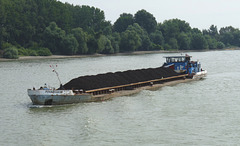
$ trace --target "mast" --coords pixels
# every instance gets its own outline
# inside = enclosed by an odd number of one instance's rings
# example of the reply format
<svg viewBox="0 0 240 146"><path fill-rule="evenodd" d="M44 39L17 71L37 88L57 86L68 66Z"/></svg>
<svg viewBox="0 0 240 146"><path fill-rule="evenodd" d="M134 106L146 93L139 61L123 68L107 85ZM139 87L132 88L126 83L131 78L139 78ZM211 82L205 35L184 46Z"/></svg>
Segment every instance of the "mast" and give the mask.
<svg viewBox="0 0 240 146"><path fill-rule="evenodd" d="M60 88L62 86L61 79L60 81L59 75L55 68L54 69L54 65L50 65L51 69L52 67L52 72L55 72L57 77L60 84ZM56 66L57 68L57 65Z"/></svg>

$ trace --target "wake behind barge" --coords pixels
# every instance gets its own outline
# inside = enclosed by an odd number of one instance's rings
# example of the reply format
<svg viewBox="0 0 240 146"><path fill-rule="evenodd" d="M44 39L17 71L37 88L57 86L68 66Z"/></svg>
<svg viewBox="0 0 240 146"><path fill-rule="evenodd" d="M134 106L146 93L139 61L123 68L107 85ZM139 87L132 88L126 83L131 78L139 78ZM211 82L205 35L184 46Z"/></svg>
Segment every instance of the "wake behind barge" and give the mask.
<svg viewBox="0 0 240 146"><path fill-rule="evenodd" d="M194 80L200 79L206 76L207 72L206 70L202 70L201 65L198 61L191 61L191 56L185 55L187 56L175 56L165 57L166 61L162 67L157 68L153 68L134 70L130 70L122 72L108 73L104 74L100 74L92 76L84 76L77 78L73 79L58 89L52 88L45 86L39 89L28 89L27 91L29 96L31 100L34 105L54 105L69 104L83 102L87 102L102 101L118 96L122 96L136 93L142 91L140 90L158 88L167 85Z"/></svg>

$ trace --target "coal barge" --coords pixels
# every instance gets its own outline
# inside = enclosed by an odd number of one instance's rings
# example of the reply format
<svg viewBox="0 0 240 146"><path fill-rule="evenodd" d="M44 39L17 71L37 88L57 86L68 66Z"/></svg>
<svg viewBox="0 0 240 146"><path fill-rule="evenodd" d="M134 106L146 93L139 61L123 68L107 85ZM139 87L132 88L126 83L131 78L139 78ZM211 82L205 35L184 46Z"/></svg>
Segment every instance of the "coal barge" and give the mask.
<svg viewBox="0 0 240 146"><path fill-rule="evenodd" d="M161 67L155 68L142 69L111 73L101 74L89 76L83 76L73 79L64 85L60 84L60 88L56 89L45 86L38 89L33 88L27 90L29 96L31 100L34 105L54 105L69 104L83 102L88 102L103 101L117 96L121 96L133 94L145 89L151 89L158 88L164 86L183 82L187 82L192 80L201 79L207 75L207 71L202 69L200 62L196 61L191 61L191 56L186 55L184 56L173 56L165 57L166 61ZM53 70L57 75L58 76L57 72Z"/></svg>

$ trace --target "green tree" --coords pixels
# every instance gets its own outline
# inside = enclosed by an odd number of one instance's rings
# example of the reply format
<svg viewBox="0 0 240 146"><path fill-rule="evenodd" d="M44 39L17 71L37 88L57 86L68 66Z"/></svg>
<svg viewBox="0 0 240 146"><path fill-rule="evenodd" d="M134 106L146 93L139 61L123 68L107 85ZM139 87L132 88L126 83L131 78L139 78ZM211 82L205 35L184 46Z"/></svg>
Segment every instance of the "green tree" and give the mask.
<svg viewBox="0 0 240 146"><path fill-rule="evenodd" d="M155 50L163 50L164 49L163 46L156 44L153 43L152 46L152 48L150 49Z"/></svg>
<svg viewBox="0 0 240 146"><path fill-rule="evenodd" d="M110 35L114 32L112 32L112 27L113 26L110 25L106 26L103 30L103 34L106 36Z"/></svg>
<svg viewBox="0 0 240 146"><path fill-rule="evenodd" d="M209 35L215 39L218 39L219 38L219 34L218 31L217 26L211 25L209 29Z"/></svg>
<svg viewBox="0 0 240 146"><path fill-rule="evenodd" d="M103 11L97 8L92 7L82 5L84 6L75 6L73 12L73 20L74 22L73 27L75 28L80 27L82 28L89 33L90 33L92 29L94 32L98 32L103 30L104 29L106 25L105 16Z"/></svg>
<svg viewBox="0 0 240 146"><path fill-rule="evenodd" d="M208 35L217 40L219 39L219 35L218 31L217 26L211 25L209 29L207 30L203 30L203 34L206 35Z"/></svg>
<svg viewBox="0 0 240 146"><path fill-rule="evenodd" d="M80 54L86 54L88 51L87 43L88 39L88 34L85 32L84 32L82 28L76 28L72 30L72 33L76 39L79 45L78 48L77 53Z"/></svg>
<svg viewBox="0 0 240 146"><path fill-rule="evenodd" d="M6 21L6 17L5 10L3 3L3 0L0 0L0 50L2 50L3 38L3 28L4 30L3 23L4 25Z"/></svg>
<svg viewBox="0 0 240 146"><path fill-rule="evenodd" d="M106 22L105 20L105 16L104 11L101 10L97 8L93 8L92 6L93 12L92 16L93 18L93 25L92 23L95 32L98 32L103 30L106 26L107 24L107 27L110 23L111 22Z"/></svg>
<svg viewBox="0 0 240 146"><path fill-rule="evenodd" d="M154 32L156 30L157 24L155 17L150 13L145 10L141 10L137 12L134 17L135 18L135 22L137 23L149 33Z"/></svg>
<svg viewBox="0 0 240 146"><path fill-rule="evenodd" d="M123 13L123 14L120 15L120 16L116 21L113 26L114 30L115 31L120 33L125 31L128 27L129 25L133 25L134 21L134 18L132 14Z"/></svg>
<svg viewBox="0 0 240 146"><path fill-rule="evenodd" d="M98 48L98 44L97 40L94 35L90 34L89 33L88 37L87 41L88 39L87 43L88 49L88 54L92 54L96 53Z"/></svg>
<svg viewBox="0 0 240 146"><path fill-rule="evenodd" d="M108 37L111 42L112 46L114 50L114 53L119 53L120 49L119 44L120 46L121 37L119 33L115 32L111 35L109 36Z"/></svg>
<svg viewBox="0 0 240 146"><path fill-rule="evenodd" d="M233 45L234 44L233 39L234 41L234 37L232 33L224 33L223 35L222 33L220 37L222 42L228 46Z"/></svg>
<svg viewBox="0 0 240 146"><path fill-rule="evenodd" d="M192 34L201 33L203 33L197 28L193 28L191 31Z"/></svg>
<svg viewBox="0 0 240 146"><path fill-rule="evenodd" d="M169 49L175 48L182 49L208 49L222 48L226 46L240 46L240 30L231 26L221 28L218 32L218 27L212 24L209 28L202 31L196 28L192 29L188 23L182 20L174 19L166 20L162 23L157 24L155 17L150 13L145 10L138 10L135 15L125 13L121 14L117 21L112 25L110 21L106 21L104 11L94 7L74 5L67 3L63 3L56 0L0 0L0 54L2 55L5 48L4 45L7 43L17 47L20 55L37 55L44 54L45 50L39 52L37 48L49 48L53 54L92 54L97 52L100 53L114 53L126 51L158 49L166 48ZM104 42L99 42L100 39Z"/></svg>
<svg viewBox="0 0 240 146"><path fill-rule="evenodd" d="M172 38L173 38L177 39L178 35L183 32L184 33L189 33L191 32L191 28L189 24L187 22L177 19L170 19L172 20L167 20L162 23L164 24L158 24L158 30L162 32L166 42L167 42Z"/></svg>
<svg viewBox="0 0 240 146"><path fill-rule="evenodd" d="M221 49L225 48L225 47L224 43L220 42L217 42L217 49Z"/></svg>
<svg viewBox="0 0 240 146"><path fill-rule="evenodd" d="M138 23L134 23L133 25L129 25L129 28L128 26L127 30L134 31L136 32L141 39L141 45L137 48L135 49L140 51L149 50L151 47L151 43L147 33Z"/></svg>
<svg viewBox="0 0 240 146"><path fill-rule="evenodd" d="M217 26L211 25L209 29L207 30L205 30L206 35L214 36L218 35L218 31Z"/></svg>
<svg viewBox="0 0 240 146"><path fill-rule="evenodd" d="M97 52L100 53L109 54L113 54L114 52L114 50L111 44L111 41L105 36L103 35L102 34L98 40L98 48Z"/></svg>
<svg viewBox="0 0 240 146"><path fill-rule="evenodd" d="M97 42L98 46L98 47L97 53L104 53L102 52L107 53L114 52L112 46L111 47L111 42L106 36L102 35L101 35Z"/></svg>
<svg viewBox="0 0 240 146"><path fill-rule="evenodd" d="M181 50L189 50L190 48L191 43L191 39L188 34L187 34L183 32L179 34L177 39L180 51Z"/></svg>
<svg viewBox="0 0 240 146"><path fill-rule="evenodd" d="M205 40L207 41L209 49L217 49L217 40L215 38L208 35L205 35Z"/></svg>
<svg viewBox="0 0 240 146"><path fill-rule="evenodd" d="M192 35L191 44L191 48L195 50L208 49L208 45L207 42L204 37L201 33L196 33Z"/></svg>
<svg viewBox="0 0 240 146"><path fill-rule="evenodd" d="M18 59L18 51L16 47L11 47L4 49L3 57L5 58L12 59Z"/></svg>
<svg viewBox="0 0 240 146"><path fill-rule="evenodd" d="M45 47L50 48L51 52L55 54L55 53L59 53L59 50L64 50L63 45L62 45L66 35L65 31L58 27L56 23L55 22L51 22L49 26L47 27L46 28L44 32L44 37Z"/></svg>
<svg viewBox="0 0 240 146"><path fill-rule="evenodd" d="M52 55L51 51L47 48L39 48L37 51L37 55L42 56L51 56Z"/></svg>
<svg viewBox="0 0 240 146"><path fill-rule="evenodd" d="M224 44L228 46L229 45L240 46L240 39L239 41L240 35L240 30L232 27L233 26L229 26L227 27L221 28L219 32L220 32L220 39Z"/></svg>
<svg viewBox="0 0 240 146"><path fill-rule="evenodd" d="M153 43L159 45L163 45L164 43L164 38L161 31L157 30L156 32L150 34L150 38Z"/></svg>
<svg viewBox="0 0 240 146"><path fill-rule="evenodd" d="M129 52L136 51L138 47L139 48L142 44L142 41L140 37L137 33L136 31L132 30L127 30L121 34L120 50L122 52Z"/></svg>
<svg viewBox="0 0 240 146"><path fill-rule="evenodd" d="M163 47L164 49L165 50L169 50L173 48L169 45L170 44L165 43Z"/></svg>
<svg viewBox="0 0 240 146"><path fill-rule="evenodd" d="M138 49L141 51L147 51L151 49L152 47L152 43L149 37L147 36L149 35L145 35L141 38L142 40L142 44L140 48Z"/></svg>
<svg viewBox="0 0 240 146"><path fill-rule="evenodd" d="M171 49L178 50L179 47L178 44L177 40L175 38L171 38L168 43L170 45Z"/></svg>
<svg viewBox="0 0 240 146"><path fill-rule="evenodd" d="M141 39L141 45L137 48L135 49L138 50L142 51L146 50L149 50L151 47L151 42L147 32L139 25L140 24L135 23L132 25L128 25L130 26L126 29L128 30L136 32Z"/></svg>
<svg viewBox="0 0 240 146"><path fill-rule="evenodd" d="M78 49L79 44L78 43L75 37L71 34L72 35L68 35L64 37L62 44L62 46L59 50L61 54L66 55L72 55L76 54L76 53Z"/></svg>

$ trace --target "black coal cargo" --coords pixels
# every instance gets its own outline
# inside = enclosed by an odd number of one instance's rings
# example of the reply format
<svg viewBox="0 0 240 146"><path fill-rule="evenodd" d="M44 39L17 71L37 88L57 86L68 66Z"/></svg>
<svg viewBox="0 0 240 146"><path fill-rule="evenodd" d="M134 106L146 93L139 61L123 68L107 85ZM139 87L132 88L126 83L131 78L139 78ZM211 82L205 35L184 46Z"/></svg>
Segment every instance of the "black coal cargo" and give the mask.
<svg viewBox="0 0 240 146"><path fill-rule="evenodd" d="M94 75L90 76L83 76L73 79L64 85L62 86L66 89L70 89L79 90L81 89L85 91L90 90L103 88L110 87L125 85L133 83L135 83L147 81L158 79L175 76L180 75L170 68L159 67L157 68L140 69L136 70L129 70L121 72L110 73Z"/></svg>

